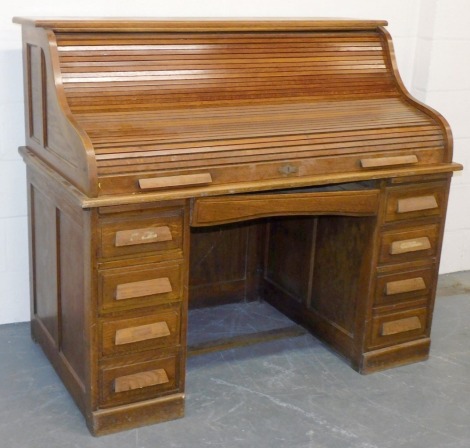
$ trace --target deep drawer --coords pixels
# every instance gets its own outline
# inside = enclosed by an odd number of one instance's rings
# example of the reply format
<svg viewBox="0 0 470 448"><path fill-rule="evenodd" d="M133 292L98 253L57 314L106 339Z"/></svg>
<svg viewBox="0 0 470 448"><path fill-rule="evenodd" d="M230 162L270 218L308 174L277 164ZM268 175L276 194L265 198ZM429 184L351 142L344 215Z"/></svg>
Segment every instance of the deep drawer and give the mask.
<svg viewBox="0 0 470 448"><path fill-rule="evenodd" d="M100 402L103 407L120 405L145 400L152 399L178 390L179 386L180 372L180 364L179 355L175 354L155 359L129 364L125 364L114 367L105 367L100 370Z"/></svg>
<svg viewBox="0 0 470 448"><path fill-rule="evenodd" d="M427 316L427 308L418 308L397 313L381 315L373 317L370 343L369 348L376 348L406 342L426 336L428 331Z"/></svg>
<svg viewBox="0 0 470 448"><path fill-rule="evenodd" d="M412 187L408 186L403 186L391 188L388 192L385 219L387 222L399 220L430 216L440 216L443 212L445 208L446 192L446 184L440 183L435 183L425 186Z"/></svg>
<svg viewBox="0 0 470 448"><path fill-rule="evenodd" d="M139 351L173 346L180 343L180 313L179 308L173 307L173 308L148 316L133 318L110 319L102 322L100 326L101 334L101 352L102 356L110 356L123 353L134 353Z"/></svg>
<svg viewBox="0 0 470 448"><path fill-rule="evenodd" d="M379 262L383 263L404 262L426 257L434 257L437 252L439 240L439 224L434 224L412 228L408 228L383 232L380 249Z"/></svg>
<svg viewBox="0 0 470 448"><path fill-rule="evenodd" d="M99 299L100 309L103 313L129 309L135 309L148 306L153 306L180 300L182 295L182 266L180 262L179 264L150 264L141 266L125 268L111 269L99 271Z"/></svg>
<svg viewBox="0 0 470 448"><path fill-rule="evenodd" d="M420 298L424 298L428 299L432 291L435 275L435 266L433 265L425 268L411 271L400 272L396 272L388 274L380 274L377 276L375 292L375 305L378 306L394 304L395 303Z"/></svg>

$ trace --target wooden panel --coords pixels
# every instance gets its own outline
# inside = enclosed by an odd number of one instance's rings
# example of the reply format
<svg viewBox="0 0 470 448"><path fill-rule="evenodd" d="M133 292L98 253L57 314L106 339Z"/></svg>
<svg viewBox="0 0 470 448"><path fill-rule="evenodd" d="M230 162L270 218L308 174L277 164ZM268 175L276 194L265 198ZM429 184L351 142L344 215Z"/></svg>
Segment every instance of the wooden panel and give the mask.
<svg viewBox="0 0 470 448"><path fill-rule="evenodd" d="M268 228L268 240L266 251L264 278L284 291L288 292L294 300L305 303L309 295L314 252L317 219L310 217L299 217L297 218L278 218L270 220Z"/></svg>
<svg viewBox="0 0 470 448"><path fill-rule="evenodd" d="M117 330L115 334L115 345L129 344L138 342L170 336L170 332L168 325L165 321L161 321L150 324L133 327L130 327Z"/></svg>
<svg viewBox="0 0 470 448"><path fill-rule="evenodd" d="M385 305L390 305L411 300L422 300L428 302L436 280L435 264L421 269L417 269L383 274L379 274L376 281L375 298L375 304L380 306Z"/></svg>
<svg viewBox="0 0 470 448"><path fill-rule="evenodd" d="M181 249L182 245L182 229L183 223L182 210L176 210L172 212L162 213L144 213L139 217L128 217L125 215L106 218L101 221L101 256L106 257L114 257L147 253L150 254L156 251L165 251Z"/></svg>
<svg viewBox="0 0 470 448"><path fill-rule="evenodd" d="M132 363L115 366L107 366L101 369L100 374L100 402L102 407L116 406L144 400L148 400L168 394L177 391L179 387L180 367L180 361L178 355L161 356L158 352L154 354L154 359Z"/></svg>
<svg viewBox="0 0 470 448"><path fill-rule="evenodd" d="M89 212L82 211L78 204L68 201L70 197L41 174L35 172L28 166L29 230L30 234L31 292L31 336L40 346L80 409L84 414L88 401L87 388L89 384L90 357L86 355L88 349L89 331L82 323L89 299L88 293L89 279L84 271L91 258L83 255L88 253L89 247L87 242L82 240L87 231L79 229ZM61 205L58 211L55 205Z"/></svg>
<svg viewBox="0 0 470 448"><path fill-rule="evenodd" d="M372 331L369 348L377 348L410 341L422 338L428 336L428 326L427 322L428 310L425 308L406 310L399 313L388 314L374 317L372 323Z"/></svg>
<svg viewBox="0 0 470 448"><path fill-rule="evenodd" d="M154 370L142 372L135 374L119 377L114 380L114 389L116 393L130 390L139 389L143 388L162 384L169 383L168 376L163 368Z"/></svg>
<svg viewBox="0 0 470 448"><path fill-rule="evenodd" d="M59 346L59 311L58 306L59 288L57 275L58 269L57 253L58 248L57 237L57 210L55 205L37 188L31 185L32 246L33 254L33 287L32 291L33 297L33 314L41 323L55 345Z"/></svg>
<svg viewBox="0 0 470 448"><path fill-rule="evenodd" d="M262 282L263 299L294 321L309 329L316 337L324 341L331 347L339 352L349 360L354 358L354 340L348 332L336 325L310 308L306 308L304 304L292 299L292 295L288 293L267 279Z"/></svg>
<svg viewBox="0 0 470 448"><path fill-rule="evenodd" d="M84 230L74 219L60 210L58 214L59 224L59 239L60 243L59 254L60 265L59 278L60 289L61 351L71 368L84 386L86 375L86 349L84 344L77 342L77 338L83 338L85 331L86 306L85 275L84 269L85 265L85 254L86 238Z"/></svg>
<svg viewBox="0 0 470 448"><path fill-rule="evenodd" d="M385 220L390 221L408 219L427 216L437 216L441 215L443 208L446 202L447 189L445 183L428 183L421 186L408 186L394 187L389 189L388 193Z"/></svg>
<svg viewBox="0 0 470 448"><path fill-rule="evenodd" d="M337 214L358 216L376 214L378 203L378 190L362 190L358 191L318 193L276 194L269 194L228 196L196 199L191 224L193 226L200 226L218 224L270 216Z"/></svg>
<svg viewBox="0 0 470 448"><path fill-rule="evenodd" d="M250 248L248 238L250 225L244 223L231 225L191 229L191 243L189 284L190 290L189 295L190 307L197 307L240 301L245 299L248 262L247 254Z"/></svg>
<svg viewBox="0 0 470 448"><path fill-rule="evenodd" d="M384 263L414 260L421 258L427 258L436 256L439 245L439 231L440 227L437 223L418 227L413 227L383 232L382 237L379 260Z"/></svg>
<svg viewBox="0 0 470 448"><path fill-rule="evenodd" d="M179 343L180 339L180 309L173 307L172 309L164 310L158 313L136 318L106 319L100 324L101 336L101 351L104 356L108 356L121 353L135 353L139 351L172 346Z"/></svg>
<svg viewBox="0 0 470 448"><path fill-rule="evenodd" d="M356 321L358 310L362 308L368 292L367 283L370 255L373 242L375 218L327 217L323 217L318 219L318 230L316 238L315 264L312 277L312 290L309 299L309 307L315 311L332 325L342 330L352 337L356 330Z"/></svg>
<svg viewBox="0 0 470 448"><path fill-rule="evenodd" d="M99 270L99 303L101 312L106 313L126 309L137 309L143 307L153 306L180 300L182 295L182 267L180 263L169 263L165 264L150 264L133 267Z"/></svg>
<svg viewBox="0 0 470 448"><path fill-rule="evenodd" d="M27 85L28 89L27 93L28 103L28 116L29 136L33 139L40 145L47 146L47 116L46 109L47 105L46 90L46 75L44 53L39 46L28 44L26 52L27 60Z"/></svg>
<svg viewBox="0 0 470 448"><path fill-rule="evenodd" d="M96 196L98 188L96 173L96 162L91 141L73 116L69 109L61 80L60 68L57 57L57 49L54 34L50 31L27 27L23 31L25 77L25 104L27 128L26 143L27 147L71 183L90 196Z"/></svg>
<svg viewBox="0 0 470 448"><path fill-rule="evenodd" d="M115 241L115 246L118 247L153 243L165 241L171 241L172 239L171 231L168 226L163 226L159 227L153 227L141 229L135 229L116 232Z"/></svg>

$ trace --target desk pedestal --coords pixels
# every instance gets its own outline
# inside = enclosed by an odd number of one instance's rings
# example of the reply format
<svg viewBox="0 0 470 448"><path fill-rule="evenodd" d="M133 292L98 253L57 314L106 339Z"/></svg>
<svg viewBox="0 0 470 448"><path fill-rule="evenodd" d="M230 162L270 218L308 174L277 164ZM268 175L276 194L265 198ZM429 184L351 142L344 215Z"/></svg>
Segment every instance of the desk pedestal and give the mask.
<svg viewBox="0 0 470 448"><path fill-rule="evenodd" d="M32 337L39 342L85 416L92 434L102 434L183 416L188 304L199 306L262 298L303 326L343 356L353 368L364 374L428 358L429 338L450 176L390 179L301 190L155 202L83 209L71 193L37 166L28 167L31 255Z"/></svg>

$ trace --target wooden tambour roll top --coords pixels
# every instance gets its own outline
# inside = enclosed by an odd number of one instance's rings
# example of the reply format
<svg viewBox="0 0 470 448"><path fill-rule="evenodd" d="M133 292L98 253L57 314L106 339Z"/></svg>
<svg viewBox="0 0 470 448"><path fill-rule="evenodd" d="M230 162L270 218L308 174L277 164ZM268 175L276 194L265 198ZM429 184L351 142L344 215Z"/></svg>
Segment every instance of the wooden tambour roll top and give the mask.
<svg viewBox="0 0 470 448"><path fill-rule="evenodd" d="M160 192L189 197L207 193L219 194L253 189L254 181L258 190L290 186L313 185L335 174L340 182L385 177L389 170L394 176L449 171L452 155L452 142L449 127L439 114L409 97L398 75L391 41L382 21L333 20L251 21L99 20L48 20L16 19L22 26L26 48L27 146L90 198L101 196Z"/></svg>

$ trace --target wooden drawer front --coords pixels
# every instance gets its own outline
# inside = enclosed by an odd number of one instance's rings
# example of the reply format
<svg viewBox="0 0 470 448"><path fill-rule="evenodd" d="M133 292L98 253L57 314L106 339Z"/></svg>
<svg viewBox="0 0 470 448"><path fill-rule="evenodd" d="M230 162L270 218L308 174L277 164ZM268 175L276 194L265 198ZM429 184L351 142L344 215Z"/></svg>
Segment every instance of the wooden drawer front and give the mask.
<svg viewBox="0 0 470 448"><path fill-rule="evenodd" d="M179 359L177 355L173 355L164 358L147 361L129 365L122 365L117 367L103 368L100 373L100 400L102 405L119 405L154 398L174 391L178 388L179 380Z"/></svg>
<svg viewBox="0 0 470 448"><path fill-rule="evenodd" d="M101 245L100 256L108 258L139 254L146 252L165 251L180 249L182 246L182 238L183 220L182 215L172 215L168 216L156 216L143 219L139 217L134 220L122 221L107 221L101 224Z"/></svg>
<svg viewBox="0 0 470 448"><path fill-rule="evenodd" d="M196 199L193 212L191 226L205 226L235 222L272 216L332 214L338 214L354 216L376 215L379 196L378 190L358 190L356 191L343 191L307 193L234 195L229 196L202 198Z"/></svg>
<svg viewBox="0 0 470 448"><path fill-rule="evenodd" d="M395 189L391 189L388 194L385 221L392 221L428 216L437 216L441 215L446 196L446 187L441 183L437 184L433 184L427 187L421 187L417 188L411 187L400 187Z"/></svg>
<svg viewBox="0 0 470 448"><path fill-rule="evenodd" d="M147 306L151 306L179 300L181 299L182 289L182 268L181 264L170 264L166 265L158 264L151 264L147 265L135 267L104 270L99 272L99 286L100 308L102 312L108 312L123 309L133 309Z"/></svg>
<svg viewBox="0 0 470 448"><path fill-rule="evenodd" d="M434 257L437 251L439 234L439 226L435 223L434 225L424 226L417 228L409 228L385 232L383 233L382 238L379 261L383 263L407 261L417 259L423 257Z"/></svg>
<svg viewBox="0 0 470 448"><path fill-rule="evenodd" d="M404 311L399 313L389 314L374 317L372 324L372 334L370 347L376 348L382 346L391 345L408 341L422 337L427 335L427 308L420 308Z"/></svg>
<svg viewBox="0 0 470 448"><path fill-rule="evenodd" d="M386 305L408 300L420 298L425 298L429 297L434 283L435 271L435 266L430 267L418 270L383 275L379 275L377 279L375 295L375 305Z"/></svg>
<svg viewBox="0 0 470 448"><path fill-rule="evenodd" d="M179 310L175 309L170 309L157 314L144 317L113 320L107 321L102 324L102 356L108 356L123 353L128 353L157 348L169 347L179 343L179 337L180 323Z"/></svg>

